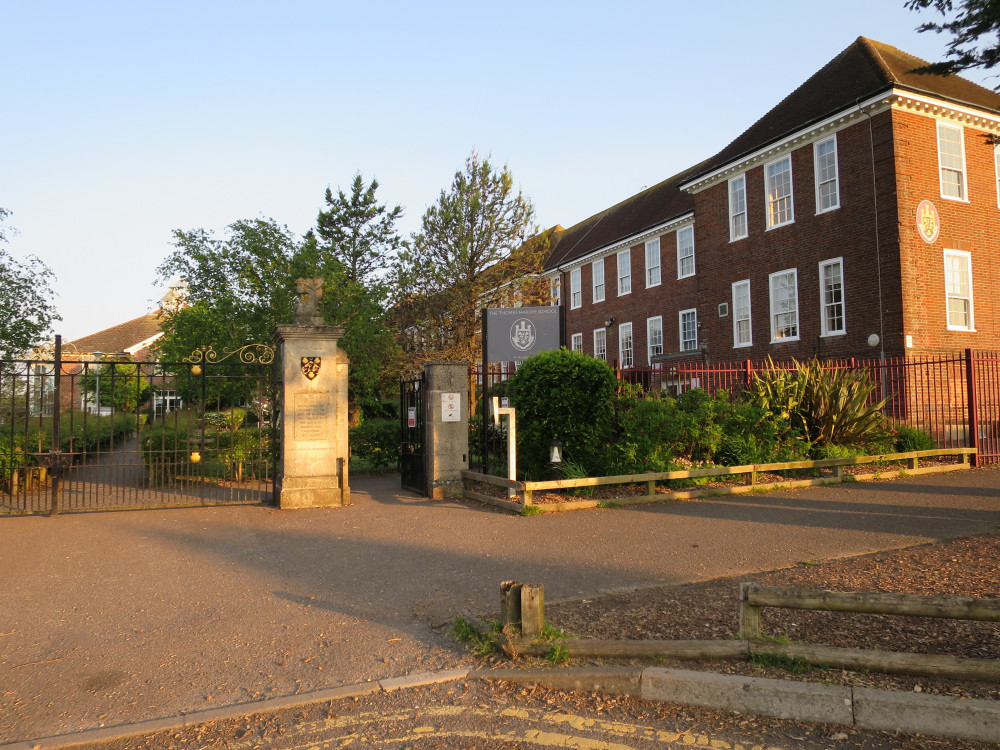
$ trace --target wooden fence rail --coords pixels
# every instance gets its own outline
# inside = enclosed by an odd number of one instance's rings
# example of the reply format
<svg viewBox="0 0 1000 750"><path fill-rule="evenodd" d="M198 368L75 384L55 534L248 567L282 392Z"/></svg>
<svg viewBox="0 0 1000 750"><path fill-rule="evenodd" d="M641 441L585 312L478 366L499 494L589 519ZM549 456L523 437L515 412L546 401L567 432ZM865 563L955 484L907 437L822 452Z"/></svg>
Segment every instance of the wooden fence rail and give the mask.
<svg viewBox="0 0 1000 750"><path fill-rule="evenodd" d="M659 481L744 475L747 479L746 485L730 488L728 493L722 487L710 490L713 494L736 494L762 488L774 487L776 484L760 484L758 478L761 473L793 470L832 469L832 476L808 480L784 480L777 484L786 487L843 482L843 467L886 462L906 462L905 472L915 474L954 469L969 469L969 456L977 453L975 448L947 448L928 450L843 458L704 468L640 474L541 481L515 481L500 477L467 471L461 473L466 485L466 497L516 510L533 505L532 494L539 491L581 488L621 484L647 484L647 499L669 499L656 493L655 484ZM501 500L471 491L474 483L487 484L520 491L523 503ZM919 467L919 459L935 457L958 456L961 462L955 466L939 467ZM597 505L592 501L571 504L580 507ZM695 491L685 495L697 496Z"/></svg>
<svg viewBox="0 0 1000 750"><path fill-rule="evenodd" d="M757 640L763 637L760 615L763 606L780 608L926 617L994 622L1000 622L1000 599L981 599L960 597L926 596L891 593L863 592L840 592L812 589L801 589L765 586L752 582L742 582L740 590L740 632L743 638Z"/></svg>

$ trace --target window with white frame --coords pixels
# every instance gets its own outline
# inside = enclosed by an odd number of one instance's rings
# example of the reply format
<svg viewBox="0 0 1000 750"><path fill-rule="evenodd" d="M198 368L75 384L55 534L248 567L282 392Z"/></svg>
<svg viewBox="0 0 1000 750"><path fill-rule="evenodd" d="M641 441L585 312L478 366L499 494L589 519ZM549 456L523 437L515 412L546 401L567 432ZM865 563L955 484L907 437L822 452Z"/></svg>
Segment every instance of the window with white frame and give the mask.
<svg viewBox="0 0 1000 750"><path fill-rule="evenodd" d="M582 352L583 350L583 333L576 333L571 336L571 351Z"/></svg>
<svg viewBox="0 0 1000 750"><path fill-rule="evenodd" d="M842 257L821 262L819 266L821 310L821 335L826 336L846 334L843 268Z"/></svg>
<svg viewBox="0 0 1000 750"><path fill-rule="evenodd" d="M603 258L592 262L592 277L593 303L604 301L605 297L605 263Z"/></svg>
<svg viewBox="0 0 1000 750"><path fill-rule="evenodd" d="M732 283L733 322L734 348L752 346L751 310L750 293L750 281L749 279Z"/></svg>
<svg viewBox="0 0 1000 750"><path fill-rule="evenodd" d="M961 126L952 126L939 121L937 127L940 182L941 197L959 200L966 200L965 164L963 130Z"/></svg>
<svg viewBox="0 0 1000 750"><path fill-rule="evenodd" d="M646 278L646 284L647 288L661 284L660 239L656 238L648 241L645 244Z"/></svg>
<svg viewBox="0 0 1000 750"><path fill-rule="evenodd" d="M581 280L582 274L581 268L573 268L570 273L570 306L572 310L582 306L582 284Z"/></svg>
<svg viewBox="0 0 1000 750"><path fill-rule="evenodd" d="M679 329L680 351L684 352L697 350L698 346L697 313L696 309L683 310L679 314Z"/></svg>
<svg viewBox="0 0 1000 750"><path fill-rule="evenodd" d="M782 158L764 165L767 206L767 225L769 229L789 223L794 220L792 187L792 180L791 157L788 155Z"/></svg>
<svg viewBox="0 0 1000 750"><path fill-rule="evenodd" d="M647 361L652 363L652 358L663 354L663 337L662 316L647 318L647 342L648 356Z"/></svg>
<svg viewBox="0 0 1000 750"><path fill-rule="evenodd" d="M837 146L836 135L814 144L814 156L816 187L816 212L820 213L839 208L839 176Z"/></svg>
<svg viewBox="0 0 1000 750"><path fill-rule="evenodd" d="M730 237L731 241L743 238L748 235L746 191L745 174L729 179L729 199Z"/></svg>
<svg viewBox="0 0 1000 750"><path fill-rule="evenodd" d="M596 358L606 360L607 356L606 329L602 328L593 330L594 352L593 356Z"/></svg>
<svg viewBox="0 0 1000 750"><path fill-rule="evenodd" d="M677 259L678 279L695 275L695 256L693 227L689 226L677 231L676 235L677 249Z"/></svg>
<svg viewBox="0 0 1000 750"><path fill-rule="evenodd" d="M622 296L631 293L631 271L630 248L617 252L618 295Z"/></svg>
<svg viewBox="0 0 1000 750"><path fill-rule="evenodd" d="M619 367L626 369L632 368L634 364L632 322L627 323L623 323L619 325L619 358L618 356Z"/></svg>
<svg viewBox="0 0 1000 750"><path fill-rule="evenodd" d="M973 301L971 271L971 255L968 251L950 250L944 250L947 321L947 329L969 331L974 330Z"/></svg>
<svg viewBox="0 0 1000 750"><path fill-rule="evenodd" d="M561 303L561 277L558 275L551 279L550 280L550 284L551 306L559 306Z"/></svg>
<svg viewBox="0 0 1000 750"><path fill-rule="evenodd" d="M784 271L770 274L769 280L770 288L771 338L772 342L787 341L794 341L799 339L798 295L797 290L797 269L791 269Z"/></svg>

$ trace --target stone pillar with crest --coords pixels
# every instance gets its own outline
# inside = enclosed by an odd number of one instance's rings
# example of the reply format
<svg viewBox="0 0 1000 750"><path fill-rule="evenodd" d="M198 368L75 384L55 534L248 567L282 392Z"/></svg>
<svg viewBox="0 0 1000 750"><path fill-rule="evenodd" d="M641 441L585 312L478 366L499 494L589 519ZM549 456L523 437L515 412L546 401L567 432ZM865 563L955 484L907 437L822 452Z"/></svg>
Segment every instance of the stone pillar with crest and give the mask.
<svg viewBox="0 0 1000 750"><path fill-rule="evenodd" d="M341 327L325 325L318 306L322 297L322 279L298 279L296 286L299 297L294 324L277 326L274 339L281 352L282 372L282 391L280 424L281 455L277 480L277 496L279 508L301 508L334 507L351 504L348 476L348 357L337 345L345 330Z"/></svg>

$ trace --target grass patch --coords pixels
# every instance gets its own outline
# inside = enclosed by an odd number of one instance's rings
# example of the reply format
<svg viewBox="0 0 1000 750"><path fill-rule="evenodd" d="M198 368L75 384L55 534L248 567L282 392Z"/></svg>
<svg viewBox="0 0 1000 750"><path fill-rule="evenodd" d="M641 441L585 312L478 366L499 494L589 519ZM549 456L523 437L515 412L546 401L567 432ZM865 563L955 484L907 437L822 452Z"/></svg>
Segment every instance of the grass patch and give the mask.
<svg viewBox="0 0 1000 750"><path fill-rule="evenodd" d="M622 503L615 501L603 501L598 503L598 508L618 508L622 507Z"/></svg>
<svg viewBox="0 0 1000 750"><path fill-rule="evenodd" d="M804 674L815 670L824 669L828 669L830 665L822 664L814 664L800 657L793 658L783 654L763 653L749 655L750 662L762 666L782 669L793 674Z"/></svg>
<svg viewBox="0 0 1000 750"><path fill-rule="evenodd" d="M569 638L570 636L560 629L554 626L550 622L545 622L538 638L540 640L548 641L555 640L564 640Z"/></svg>
<svg viewBox="0 0 1000 750"><path fill-rule="evenodd" d="M570 657L568 649L561 644L555 644L546 651L545 658L550 665L556 666L568 662Z"/></svg>
<svg viewBox="0 0 1000 750"><path fill-rule="evenodd" d="M457 640L468 645L473 654L482 658L488 658L494 656L501 651L500 641L504 636L499 622L489 623L490 631L484 634L478 630L466 618L456 617L449 634Z"/></svg>
<svg viewBox="0 0 1000 750"><path fill-rule="evenodd" d="M522 508L521 515L524 516L535 516L545 514L546 512L542 507L535 505L527 505Z"/></svg>

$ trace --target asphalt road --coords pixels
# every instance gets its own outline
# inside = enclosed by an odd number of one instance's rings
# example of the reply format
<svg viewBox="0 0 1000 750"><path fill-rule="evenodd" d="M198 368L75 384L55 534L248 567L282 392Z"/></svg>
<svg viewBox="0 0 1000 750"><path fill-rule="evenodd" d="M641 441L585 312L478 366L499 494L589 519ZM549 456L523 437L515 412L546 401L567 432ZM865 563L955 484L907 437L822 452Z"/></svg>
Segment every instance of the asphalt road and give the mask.
<svg viewBox="0 0 1000 750"><path fill-rule="evenodd" d="M497 610L499 581L512 578L545 585L548 601L591 596L612 590L714 578L1000 529L1000 470L981 470L761 495L531 517L515 517L471 504L427 500L399 490L397 477L356 481L354 506L331 510L285 511L245 506L0 519L0 742L46 736L425 671L473 666L468 656L446 636L447 625L462 609L480 613Z"/></svg>

